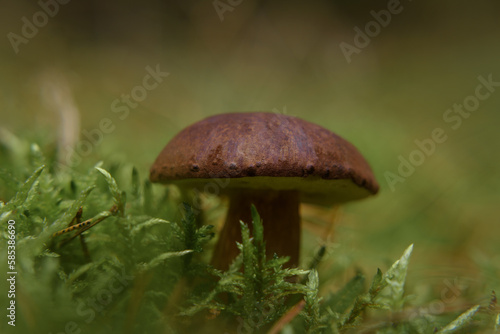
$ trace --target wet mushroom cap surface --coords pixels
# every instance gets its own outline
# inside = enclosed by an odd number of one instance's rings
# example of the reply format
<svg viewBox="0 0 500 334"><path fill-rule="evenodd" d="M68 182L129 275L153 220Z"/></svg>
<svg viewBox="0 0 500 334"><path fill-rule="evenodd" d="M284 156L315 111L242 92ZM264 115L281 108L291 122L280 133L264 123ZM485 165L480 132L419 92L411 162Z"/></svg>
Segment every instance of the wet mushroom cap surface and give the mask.
<svg viewBox="0 0 500 334"><path fill-rule="evenodd" d="M221 194L237 189L298 190L302 201L321 204L338 203L363 198L378 192L379 187L368 163L354 146L339 136L320 126L295 117L267 112L250 112L221 114L204 119L184 129L168 143L157 158L150 171L150 181L196 188L210 192Z"/></svg>

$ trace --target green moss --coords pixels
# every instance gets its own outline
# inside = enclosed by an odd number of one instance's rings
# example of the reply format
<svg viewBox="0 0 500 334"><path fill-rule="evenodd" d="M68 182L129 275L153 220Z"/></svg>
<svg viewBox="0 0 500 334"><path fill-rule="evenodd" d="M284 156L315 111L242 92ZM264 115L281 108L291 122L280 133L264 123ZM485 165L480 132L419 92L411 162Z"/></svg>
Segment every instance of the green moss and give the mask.
<svg viewBox="0 0 500 334"><path fill-rule="evenodd" d="M15 221L16 243L16 329L2 321L2 333L91 333L237 332L242 333L275 331L280 329L288 333L340 333L364 330L382 333L427 333L437 329L444 333L459 332L478 332L498 330L498 307L493 297L482 307L466 308L430 315L416 311L419 306L411 303L411 289L406 280L412 246L384 273L378 269L370 286L366 286L365 275L360 271L342 286L334 278L322 279L322 260L326 247L319 248L308 269L286 268L287 258L270 257L266 254L262 223L256 209L251 207L253 222L241 222L242 243L238 245L241 252L227 271L219 271L209 265L215 228L200 218L200 213L181 201L169 188L151 186L134 167L109 163L63 170L36 145L27 145L28 150L9 149L5 144L1 151L0 216L1 231L0 256L0 269L4 273L11 271L7 266L7 249L9 237L9 221ZM2 305L9 304L7 280L0 283ZM79 221L92 228L56 233ZM18 145L26 146L19 138Z"/></svg>

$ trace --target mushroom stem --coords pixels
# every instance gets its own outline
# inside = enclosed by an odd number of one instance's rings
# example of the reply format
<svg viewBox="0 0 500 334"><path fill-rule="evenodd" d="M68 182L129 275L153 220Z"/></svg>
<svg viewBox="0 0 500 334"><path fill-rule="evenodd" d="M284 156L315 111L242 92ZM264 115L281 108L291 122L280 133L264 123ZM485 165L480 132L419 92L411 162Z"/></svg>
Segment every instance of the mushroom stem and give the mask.
<svg viewBox="0 0 500 334"><path fill-rule="evenodd" d="M280 256L291 256L287 266L297 266L299 262L300 234L299 191L247 190L241 190L230 193L230 202L226 219L213 254L212 263L218 269L226 270L239 252L235 241L241 242L241 229L239 223L240 219L252 228L251 204L255 205L264 225L264 240L266 244L266 252L268 259L275 253Z"/></svg>

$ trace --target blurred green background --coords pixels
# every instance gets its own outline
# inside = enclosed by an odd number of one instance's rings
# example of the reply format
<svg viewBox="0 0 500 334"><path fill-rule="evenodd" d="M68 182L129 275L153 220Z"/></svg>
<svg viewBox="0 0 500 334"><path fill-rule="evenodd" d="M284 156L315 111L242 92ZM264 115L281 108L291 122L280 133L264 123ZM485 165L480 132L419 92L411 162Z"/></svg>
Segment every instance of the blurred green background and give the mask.
<svg viewBox="0 0 500 334"><path fill-rule="evenodd" d="M386 10L393 1L318 1L309 3L284 1L156 1L73 1L48 8L55 14L44 22L40 4L32 0L4 3L0 16L0 29L4 37L0 47L0 107L2 135L8 131L22 137L62 145L98 128L103 119L109 119L113 128L82 158L89 166L100 160L114 160L135 164L143 176L169 139L186 126L210 115L232 111L273 111L299 117L321 125L339 134L357 146L371 164L382 188L375 198L345 206L327 253L335 265L361 268L369 273L397 258L410 243L416 244L408 279L434 286L438 293L445 285L444 280L460 279L470 291L486 292L500 287L499 155L500 133L500 86L455 130L442 119L445 111L475 93L479 75L500 82L500 3L496 1L401 1L396 14L348 62L340 47L342 42L354 45L355 27L364 30L367 23L375 20L371 11ZM397 173L400 155L407 159L417 147L414 141L428 139L435 128L442 128L448 136L412 175L391 189L386 180L386 172ZM126 115L113 111L112 103L142 84L148 66L170 74ZM307 257L318 244L322 233L306 227L304 234L304 252ZM14 34L21 37L26 20L32 23L34 14L39 21L38 31L13 47ZM305 207L305 215L314 216L316 211Z"/></svg>

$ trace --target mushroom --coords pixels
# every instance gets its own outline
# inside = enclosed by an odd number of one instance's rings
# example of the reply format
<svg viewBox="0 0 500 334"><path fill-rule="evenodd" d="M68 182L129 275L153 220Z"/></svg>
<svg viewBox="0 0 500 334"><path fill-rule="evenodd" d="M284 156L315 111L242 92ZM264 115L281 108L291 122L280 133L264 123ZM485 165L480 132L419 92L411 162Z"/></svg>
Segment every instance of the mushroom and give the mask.
<svg viewBox="0 0 500 334"><path fill-rule="evenodd" d="M206 118L184 129L171 140L160 153L150 170L150 181L207 191L229 196L229 206L226 219L214 251L212 264L217 268L226 270L238 253L236 242L241 240L239 221L251 222L251 204L255 205L264 223L264 236L267 253L290 257L289 266L299 265L300 231L299 203L303 202L327 205L356 200L377 193L379 186L368 163L354 146L339 136L320 126L292 116L265 112L245 112L221 114Z"/></svg>

